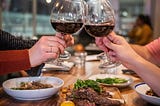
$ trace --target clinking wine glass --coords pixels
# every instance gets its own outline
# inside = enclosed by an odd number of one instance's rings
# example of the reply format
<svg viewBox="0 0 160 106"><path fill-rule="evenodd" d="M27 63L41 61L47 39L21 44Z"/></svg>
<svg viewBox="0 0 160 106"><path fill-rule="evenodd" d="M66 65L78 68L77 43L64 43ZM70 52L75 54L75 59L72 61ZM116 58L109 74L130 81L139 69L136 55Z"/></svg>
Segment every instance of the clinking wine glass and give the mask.
<svg viewBox="0 0 160 106"><path fill-rule="evenodd" d="M67 34L73 34L77 32L82 28L84 21L84 2L81 0L55 0L53 6L51 13L50 21L52 26L56 31L60 33L64 36ZM68 52L66 50L64 54L60 54L59 58L61 59L65 59L71 56L72 55Z"/></svg>
<svg viewBox="0 0 160 106"><path fill-rule="evenodd" d="M86 13L85 24L84 26L87 33L88 31L88 34L94 37L101 37L106 36L114 29L115 23L115 17L113 8L112 8L110 3L109 0L89 0L85 3L87 3L86 9ZM100 57L104 57L101 59L107 58L108 61L106 61L102 64L100 65L101 69L102 67L105 68L111 68L115 67L119 65L119 62L115 62L111 61L111 60L107 54L103 53L102 53Z"/></svg>

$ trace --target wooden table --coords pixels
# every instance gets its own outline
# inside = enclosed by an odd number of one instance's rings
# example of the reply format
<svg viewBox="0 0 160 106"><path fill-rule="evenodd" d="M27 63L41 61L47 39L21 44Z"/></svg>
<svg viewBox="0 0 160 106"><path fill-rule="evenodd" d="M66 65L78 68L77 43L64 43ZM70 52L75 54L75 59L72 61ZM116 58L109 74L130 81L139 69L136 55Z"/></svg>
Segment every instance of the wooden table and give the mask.
<svg viewBox="0 0 160 106"><path fill-rule="evenodd" d="M49 71L44 72L43 75L48 76L55 76L63 79L65 83L64 82L64 86L67 86L73 83L78 79L86 79L90 76L94 74L96 74L100 73L101 70L98 68L99 62L100 61L94 61L90 62L86 62L86 63L85 67L73 67L71 71L67 72ZM2 88L0 90L0 106L57 106L58 96L59 95L54 95L50 98L44 100L32 101L23 101L17 100L9 96L4 92ZM126 88L120 89L121 94L125 100L126 103L125 106L154 106L146 102L138 96L138 95L132 88L136 83L141 82L141 79L137 77L137 78L132 77L134 78L134 83L130 86Z"/></svg>

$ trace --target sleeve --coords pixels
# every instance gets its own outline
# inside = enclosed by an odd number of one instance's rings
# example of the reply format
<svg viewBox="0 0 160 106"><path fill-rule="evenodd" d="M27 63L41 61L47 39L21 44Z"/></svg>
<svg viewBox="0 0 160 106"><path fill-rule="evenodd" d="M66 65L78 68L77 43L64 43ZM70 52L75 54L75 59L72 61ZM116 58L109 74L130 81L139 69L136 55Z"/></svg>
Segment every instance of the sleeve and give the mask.
<svg viewBox="0 0 160 106"><path fill-rule="evenodd" d="M0 50L15 50L24 49L28 49L33 46L36 42L36 40L23 40L12 35L11 34L4 31L0 30Z"/></svg>
<svg viewBox="0 0 160 106"><path fill-rule="evenodd" d="M0 29L0 50L15 50L28 49L32 47L37 41L35 40L25 40L15 37L15 36L10 34L10 33L3 31ZM27 72L29 76L39 76L41 72L42 67L43 69L44 64L41 64L41 65L34 67L31 68L25 71Z"/></svg>
<svg viewBox="0 0 160 106"><path fill-rule="evenodd" d="M146 47L150 53L151 55L154 59L155 61L156 59L157 63L160 63L160 44L159 46L160 42L160 36L159 38L146 45Z"/></svg>
<svg viewBox="0 0 160 106"><path fill-rule="evenodd" d="M30 68L31 67L29 57L28 50L26 49L24 50L14 50L4 51L0 51L0 75L6 74L8 73L15 72L21 70L26 70Z"/></svg>

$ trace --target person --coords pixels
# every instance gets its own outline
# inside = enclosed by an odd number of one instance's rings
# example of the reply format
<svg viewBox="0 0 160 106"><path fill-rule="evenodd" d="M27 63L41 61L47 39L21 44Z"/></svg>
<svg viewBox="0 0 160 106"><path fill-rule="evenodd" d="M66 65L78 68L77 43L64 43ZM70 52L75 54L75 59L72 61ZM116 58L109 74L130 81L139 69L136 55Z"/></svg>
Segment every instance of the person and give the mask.
<svg viewBox="0 0 160 106"><path fill-rule="evenodd" d="M136 45L132 45L128 44L124 38L115 34L116 33L112 32L106 37L102 37L96 38L96 43L103 51L107 52L113 61L119 61L125 66L130 69L135 71L153 90L156 94L160 96L160 86L159 82L160 74L160 68L156 65L159 65L160 63L160 48L159 44L160 42L160 38L159 38L144 46Z"/></svg>
<svg viewBox="0 0 160 106"><path fill-rule="evenodd" d="M78 35L77 37L76 35L77 39L75 37L75 44L73 48L74 52L82 52L86 51L85 48L86 47L91 43L93 43L95 39L93 39L95 38L91 36L86 32L85 28L83 28L79 31ZM87 53L89 53L90 54L88 50Z"/></svg>
<svg viewBox="0 0 160 106"><path fill-rule="evenodd" d="M44 36L40 38L38 42L35 43L33 47L29 49L17 50L1 50L0 53L0 75L5 74L19 70L25 70L31 68L29 67L34 67L41 64L42 63L46 61L51 58L57 58L60 53L64 53L64 48L73 44L74 42L73 37L70 35L65 35L63 40L62 38L61 40L62 36L61 34L56 34L56 36Z"/></svg>
<svg viewBox="0 0 160 106"><path fill-rule="evenodd" d="M20 39L20 38L13 35L7 32L0 29L0 50L17 50L28 49L32 47L37 41L38 40L34 40L30 39L31 40ZM23 76L39 76L41 74L41 70L44 65L44 63L42 63L42 64L35 67L33 67L27 70L23 70L18 72L8 74L7 77L5 74L5 79L6 77L9 78ZM2 75L0 79L3 79L4 75Z"/></svg>
<svg viewBox="0 0 160 106"><path fill-rule="evenodd" d="M132 29L128 34L129 38L130 38L131 42L132 43L140 45L144 45L152 41L153 37L153 36L152 32L153 34L151 22L149 16L141 14L137 17L135 24Z"/></svg>
<svg viewBox="0 0 160 106"><path fill-rule="evenodd" d="M94 40L94 37L90 36L86 31L85 28L83 28L79 31L78 38L78 43L82 44L84 47L88 46L89 44L94 42L95 38Z"/></svg>

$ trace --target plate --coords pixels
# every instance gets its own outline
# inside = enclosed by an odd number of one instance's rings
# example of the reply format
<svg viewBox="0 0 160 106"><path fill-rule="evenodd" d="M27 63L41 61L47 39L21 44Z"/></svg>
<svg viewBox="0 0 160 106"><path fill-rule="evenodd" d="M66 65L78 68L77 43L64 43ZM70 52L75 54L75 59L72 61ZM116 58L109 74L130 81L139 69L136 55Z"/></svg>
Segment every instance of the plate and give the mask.
<svg viewBox="0 0 160 106"><path fill-rule="evenodd" d="M104 74L96 74L98 75L93 75L90 77L89 78L89 79L94 80L98 79L111 78L121 78L127 80L127 82L118 84L113 84L99 83L106 86L112 86L120 88L126 87L133 83L133 79L130 77L122 75L118 75Z"/></svg>
<svg viewBox="0 0 160 106"><path fill-rule="evenodd" d="M148 102L152 104L154 104L160 106L160 97L153 96L147 95L146 94L147 91L150 90L150 87L146 84L142 82L143 83L139 83L134 86L135 91L139 94L141 98L142 98Z"/></svg>
<svg viewBox="0 0 160 106"><path fill-rule="evenodd" d="M116 100L120 101L121 105L119 106L123 106L125 103L125 101L120 92L118 88L114 87L107 87L103 86L104 89L108 92L109 92L109 93L112 97L108 99ZM73 90L74 84L71 85L67 86L69 87L62 87L61 91L59 93L59 98L60 96L59 103L61 103L64 101L67 101L68 100L67 97L68 94L71 94L72 90ZM107 94L106 97L107 98L108 98ZM73 99L72 101L74 101Z"/></svg>
<svg viewBox="0 0 160 106"><path fill-rule="evenodd" d="M45 63L44 68L43 66L43 71L52 70L60 70L69 71L74 65L74 63L73 62L69 62L65 61L60 64L62 65L59 65L59 66L52 63Z"/></svg>
<svg viewBox="0 0 160 106"><path fill-rule="evenodd" d="M8 80L3 83L3 88L6 93L16 99L21 100L39 100L48 98L57 93L62 86L63 86L64 82L63 80L57 77L24 77L20 78L16 78ZM15 88L19 87L21 82L30 82L33 81L41 81L39 82L46 84L50 84L54 86L51 88L40 89L30 90L14 90L10 88Z"/></svg>

